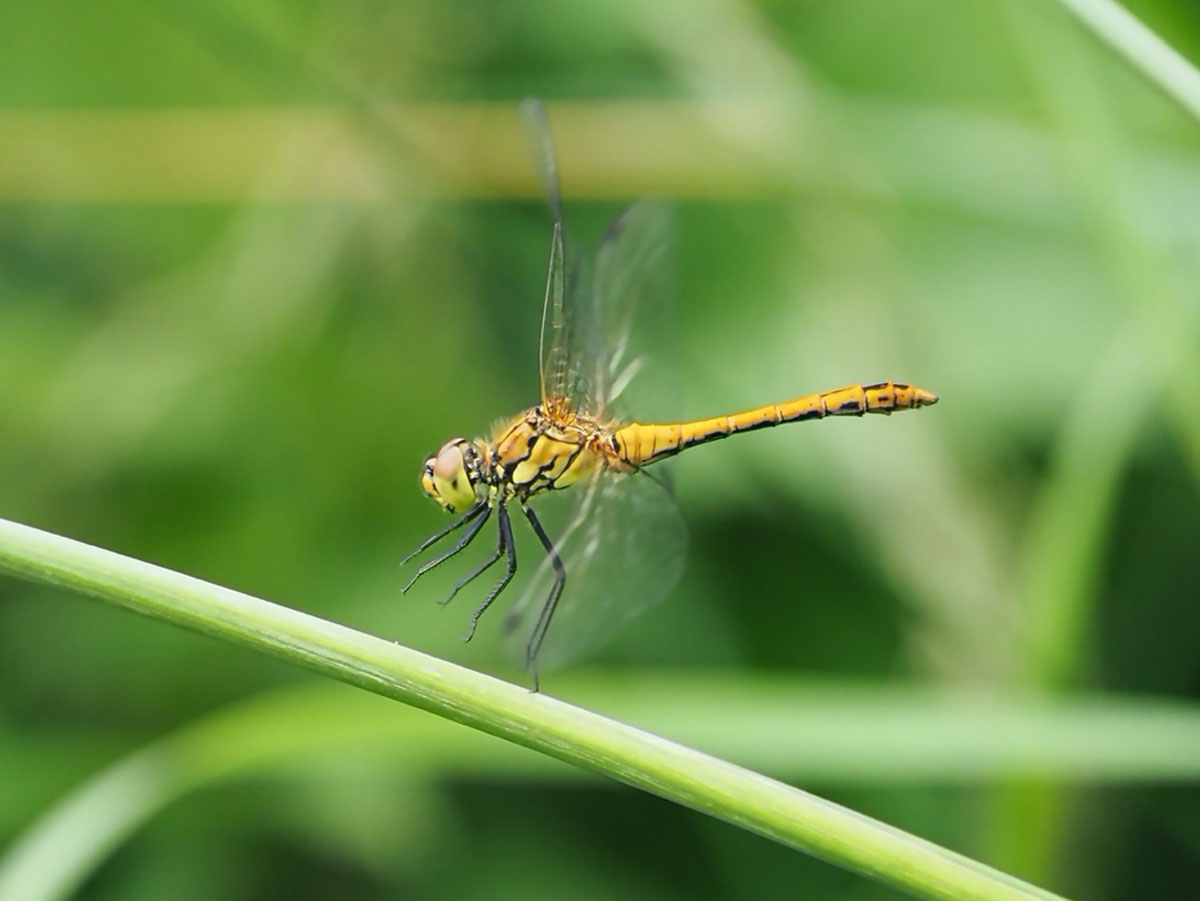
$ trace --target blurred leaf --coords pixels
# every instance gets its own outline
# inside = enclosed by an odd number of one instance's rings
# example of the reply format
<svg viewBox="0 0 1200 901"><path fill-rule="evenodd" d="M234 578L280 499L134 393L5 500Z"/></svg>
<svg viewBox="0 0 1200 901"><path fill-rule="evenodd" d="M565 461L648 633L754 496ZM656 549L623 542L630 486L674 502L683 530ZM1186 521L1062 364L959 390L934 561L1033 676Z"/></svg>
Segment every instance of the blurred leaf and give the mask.
<svg viewBox="0 0 1200 901"><path fill-rule="evenodd" d="M1087 782L1200 779L1200 708L1151 699L1078 698L1051 702L921 689L879 689L697 672L637 673L625 671L558 676L555 687L566 697L601 699L614 714L739 763L794 780L865 782L975 780L1006 777ZM337 780L351 759L356 767L383 768L415 784L469 777L519 781L593 778L572 767L374 696L335 685L295 687L250 700L202 719L124 759L66 797L13 845L0 863L0 889L15 898L63 896L158 811L191 792L225 780L268 777ZM421 839L420 817L408 816L410 835L388 832L389 851Z"/></svg>

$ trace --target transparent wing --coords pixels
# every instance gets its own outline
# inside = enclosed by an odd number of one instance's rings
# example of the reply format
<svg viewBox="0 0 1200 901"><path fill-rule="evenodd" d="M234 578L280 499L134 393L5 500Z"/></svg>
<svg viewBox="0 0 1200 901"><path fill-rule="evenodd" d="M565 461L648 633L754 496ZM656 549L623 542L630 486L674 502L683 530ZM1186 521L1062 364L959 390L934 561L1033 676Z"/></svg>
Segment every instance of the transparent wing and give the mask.
<svg viewBox="0 0 1200 901"><path fill-rule="evenodd" d="M641 200L612 222L598 251L591 279L578 261L568 261L557 157L544 106L537 99L526 99L521 108L553 219L552 239L539 342L543 407L565 414L579 409L600 417L669 415L660 405L673 396L672 307L673 288L669 258L671 228L667 209L655 200Z"/></svg>
<svg viewBox="0 0 1200 901"><path fill-rule="evenodd" d="M543 671L578 657L604 643L623 624L663 598L680 578L686 549L686 528L663 472L630 474L604 473L562 495L535 499L536 506L565 565L566 585L538 656L537 667ZM591 281L570 293L571 359L573 400L601 419L659 416L660 404L674 397L671 346L670 220L664 206L644 199L629 209L611 225L597 254ZM525 647L554 581L549 559L542 560L509 619L510 641L517 659L525 660ZM523 542L523 555L541 552L537 542Z"/></svg>
<svg viewBox="0 0 1200 901"><path fill-rule="evenodd" d="M545 409L562 413L578 408L585 401L582 377L585 363L577 339L587 328L584 318L587 310L583 297L577 297L580 280L577 274L569 286L565 249L565 239L561 208L561 194L557 157L544 106L538 99L528 98L521 103L522 118L528 134L553 220L552 238L546 288L543 306L539 347L542 404Z"/></svg>
<svg viewBox="0 0 1200 901"><path fill-rule="evenodd" d="M537 101L526 101L522 108L534 142L554 222L550 269L543 311L541 350L543 404L553 413L585 412L601 419L667 416L658 404L673 396L670 311L669 218L665 207L653 201L637 202L611 225L597 253L591 277L573 262L565 261L557 162L544 108ZM686 548L686 528L663 475L603 473L563 495L535 499L536 510L565 565L566 584L536 661L539 669L552 668L602 644L625 622L664 597L680 577ZM516 658L524 661L526 642L552 587L554 574L548 557L543 557L507 622ZM543 550L537 541L522 541L522 555L526 561Z"/></svg>
<svg viewBox="0 0 1200 901"><path fill-rule="evenodd" d="M597 253L590 296L590 328L586 356L590 362L589 382L598 414L615 418L649 420L678 417L678 410L670 408L676 399L673 345L673 291L670 246L671 227L667 208L657 201L645 199L633 205L612 223Z"/></svg>
<svg viewBox="0 0 1200 901"><path fill-rule="evenodd" d="M566 569L566 585L537 657L537 670L545 671L579 657L605 643L623 624L663 598L680 578L686 549L686 530L673 497L663 483L644 473L622 474L604 472L575 489L580 492L566 521L560 528L548 529ZM551 590L554 574L548 557L544 557L506 623L513 658L523 661L530 633ZM541 553L541 546L535 540L522 542L522 554Z"/></svg>

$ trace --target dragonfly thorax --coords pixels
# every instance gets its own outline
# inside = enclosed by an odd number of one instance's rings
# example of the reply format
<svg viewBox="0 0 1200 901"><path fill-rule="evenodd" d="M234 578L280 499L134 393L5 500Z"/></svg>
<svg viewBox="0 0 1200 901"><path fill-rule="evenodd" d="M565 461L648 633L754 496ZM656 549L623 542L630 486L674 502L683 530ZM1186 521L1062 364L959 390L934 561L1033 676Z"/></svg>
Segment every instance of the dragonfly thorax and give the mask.
<svg viewBox="0 0 1200 901"><path fill-rule="evenodd" d="M549 411L540 404L497 426L491 442L484 445L487 461L483 467L491 473L489 480L499 491L526 499L544 491L562 489L584 480L610 465L606 450L610 437L607 427L595 418L576 412Z"/></svg>

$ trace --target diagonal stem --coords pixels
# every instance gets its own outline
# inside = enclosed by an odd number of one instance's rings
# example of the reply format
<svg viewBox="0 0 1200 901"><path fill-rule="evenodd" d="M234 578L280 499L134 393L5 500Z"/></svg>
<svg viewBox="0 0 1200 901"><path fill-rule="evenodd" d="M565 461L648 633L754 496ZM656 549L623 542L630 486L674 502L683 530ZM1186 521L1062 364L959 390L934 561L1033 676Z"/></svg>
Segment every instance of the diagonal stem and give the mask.
<svg viewBox="0 0 1200 901"><path fill-rule="evenodd" d="M1175 100L1195 118L1200 121L1200 71L1190 62L1115 0L1057 0L1060 4L1150 81Z"/></svg>
<svg viewBox="0 0 1200 901"><path fill-rule="evenodd" d="M672 800L923 898L1004 901L1058 897L955 853L777 781L596 714L369 635L185 575L0 518L0 572L78 591L131 610L250 648L439 715Z"/></svg>

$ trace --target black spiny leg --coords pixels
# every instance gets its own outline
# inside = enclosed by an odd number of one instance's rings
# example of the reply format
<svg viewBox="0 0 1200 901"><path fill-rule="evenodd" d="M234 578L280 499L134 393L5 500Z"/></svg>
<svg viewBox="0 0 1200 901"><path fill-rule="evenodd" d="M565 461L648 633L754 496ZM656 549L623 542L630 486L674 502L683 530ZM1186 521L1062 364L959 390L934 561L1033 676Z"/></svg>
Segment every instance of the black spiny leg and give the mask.
<svg viewBox="0 0 1200 901"><path fill-rule="evenodd" d="M467 511L463 515L446 527L440 530L422 542L414 551L409 554L400 562L400 566L404 565L416 556L468 522L484 511L487 506L483 503L479 503Z"/></svg>
<svg viewBox="0 0 1200 901"><path fill-rule="evenodd" d="M415 574L403 588L401 592L407 592L421 576L461 551L472 541L489 518L491 511L491 507L487 505L480 505L478 512L468 511L460 521L453 526L458 527L470 517L474 517L474 521L455 545L451 549L420 566ZM427 541L426 544L441 537L450 531L445 531Z"/></svg>
<svg viewBox="0 0 1200 901"><path fill-rule="evenodd" d="M561 559L552 541L531 509L522 505L523 511L549 556L555 573L553 585L539 613L526 649L526 666L530 671L533 682L532 690L537 693L539 684L536 666L536 658L565 585L566 571Z"/></svg>
<svg viewBox="0 0 1200 901"><path fill-rule="evenodd" d="M500 546L498 550L502 549L507 551L507 568L505 574L474 612L468 630L462 639L469 642L473 636L479 619L514 576L517 566L515 544L513 540L511 525L506 505L502 502L498 505L500 540Z"/></svg>
<svg viewBox="0 0 1200 901"><path fill-rule="evenodd" d="M452 589L439 603L444 606L450 602L462 588L479 576L497 562L507 547L504 530L500 528L497 546L493 554L476 568L456 582Z"/></svg>

